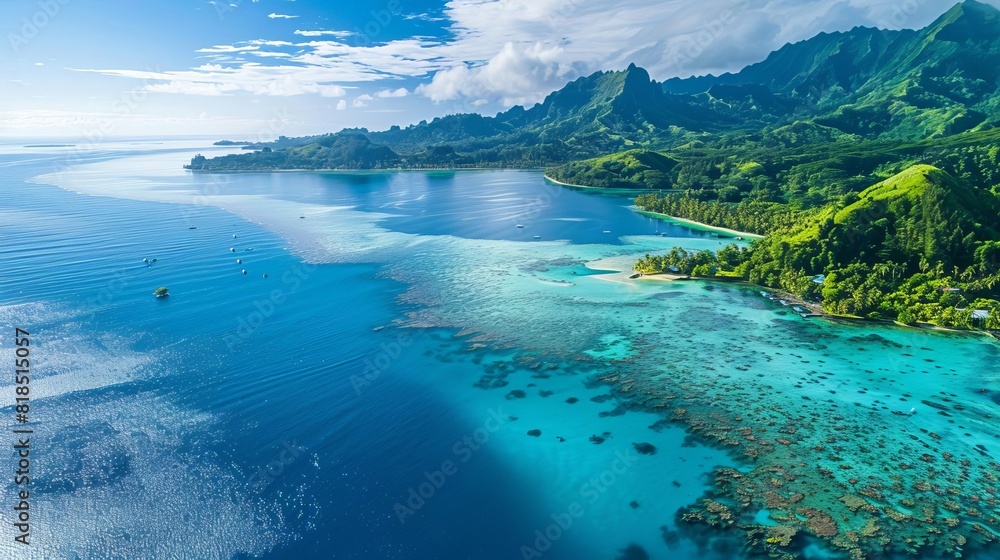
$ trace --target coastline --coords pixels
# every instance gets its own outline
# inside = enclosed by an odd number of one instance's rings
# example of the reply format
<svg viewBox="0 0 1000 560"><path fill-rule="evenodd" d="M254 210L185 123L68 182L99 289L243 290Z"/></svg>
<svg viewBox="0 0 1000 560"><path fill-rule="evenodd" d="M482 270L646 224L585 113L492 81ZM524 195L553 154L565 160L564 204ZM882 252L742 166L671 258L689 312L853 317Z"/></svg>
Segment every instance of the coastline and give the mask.
<svg viewBox="0 0 1000 560"><path fill-rule="evenodd" d="M714 226L696 221L664 214L642 210L637 207L633 206L634 211L640 214L665 220L669 220L678 222L693 229L715 232L725 233L736 237L744 237L754 239L763 239L763 235L755 234L718 226ZM669 190L633 189L615 189L565 183L550 177L544 173L545 180L564 187L575 188L604 192L615 193L638 193L661 192L673 192Z"/></svg>
<svg viewBox="0 0 1000 560"><path fill-rule="evenodd" d="M544 179L554 184L564 187L611 194L641 194L653 192L678 192L680 191L641 189L628 189L616 188L598 187L566 183L552 178L543 172Z"/></svg>
<svg viewBox="0 0 1000 560"><path fill-rule="evenodd" d="M555 184L562 186L576 188L592 189L596 189L599 187L594 187L582 185L571 184L562 182L552 178L547 175L545 172L543 175L545 179Z"/></svg>
<svg viewBox="0 0 1000 560"><path fill-rule="evenodd" d="M308 168L270 169L233 169L217 170L193 169L183 166L184 171L192 173L220 174L263 173L300 173L304 172L319 173L341 173L350 174L373 173L428 172L484 171L515 171L536 172L543 171L547 168L537 167L475 167L419 168L407 167L371 169L350 169L328 168L316 169Z"/></svg>
<svg viewBox="0 0 1000 560"><path fill-rule="evenodd" d="M643 280L666 281L670 282L677 281L702 281L729 284L740 284L754 289L761 292L767 292L773 296L772 301L782 300L786 302L785 307L799 306L810 312L804 317L838 317L822 310L821 305L814 302L808 302L801 298L787 292L754 284L740 277L732 276L705 277L668 273L659 273L655 274L642 274L635 278L629 276L630 280L636 281ZM863 318L856 318L859 320L872 322Z"/></svg>
<svg viewBox="0 0 1000 560"><path fill-rule="evenodd" d="M639 273L640 275L634 278L630 275L628 279L635 280L640 280L669 281L683 281L692 280L691 276L686 275L669 273L647 274L643 274Z"/></svg>
<svg viewBox="0 0 1000 560"><path fill-rule="evenodd" d="M782 307L800 306L810 312L802 318L810 318L815 317L835 322L858 324L889 326L935 333L979 336L983 336L1000 342L1000 336L991 331L971 329L958 329L940 326L929 323L919 323L912 325L905 324L894 320L882 319L876 320L862 317L836 314L824 311L821 304L805 301L799 297L784 291L754 284L741 278L684 276L671 274L657 274L649 275L645 274L637 278L625 277L630 281L636 281L646 279L663 282L684 281L700 281L730 284L740 284L756 290L771 293L774 297L771 301L785 300L788 305Z"/></svg>
<svg viewBox="0 0 1000 560"><path fill-rule="evenodd" d="M305 168L293 169L217 170L189 169L185 167L185 171L192 173L221 174L262 173L298 173L302 172L323 173L343 173L348 174L369 173L373 174L384 173L417 172L492 171L502 170L534 172L541 171L544 180L563 187L580 189L611 194L630 195L651 192L670 192L668 191L652 191L648 189L615 189L572 184L562 182L550 177L544 172L547 168L470 167L466 168L396 168L374 169L309 169ZM640 214L664 220L674 221L693 229L712 232L724 233L733 237L744 237L750 239L761 239L765 236L707 224L687 219L654 212L645 211L633 206L634 211Z"/></svg>
<svg viewBox="0 0 1000 560"><path fill-rule="evenodd" d="M667 275L647 275L634 279L629 278L635 271L622 272L594 276L602 280L620 283L630 283L644 278L654 282L666 282L700 280L731 284L743 284L750 288L767 291L775 295L776 299L783 299L789 302L789 306L798 305L810 311L811 316L818 316L832 321L859 324L878 324L916 329L926 332L936 332L948 334L982 334L994 340L1000 340L996 334L987 331L956 329L927 324L907 325L888 320L874 320L861 317L844 316L823 311L820 306L779 290L754 284L742 279L695 277L684 278ZM304 172L339 174L367 173L371 174L409 172L497 171L502 168L452 168L426 169L401 168L395 169L357 170L333 169L321 170L309 169L222 171L184 170L194 173L281 173ZM656 218L673 221L686 226L705 231L713 231L734 236L743 236L749 239L760 239L764 236L706 224L665 214L640 210L634 207L634 212ZM543 174L544 179L560 186L595 191L618 193L629 192L624 189L607 189L562 183ZM537 172L542 169L510 168L503 168L509 171Z"/></svg>
<svg viewBox="0 0 1000 560"><path fill-rule="evenodd" d="M660 219L674 221L686 226L705 231L725 233L734 237L742 237L754 239L764 239L763 235L750 233L717 226L713 226L692 220L672 216L660 213L647 211L634 207L636 212L640 214Z"/></svg>

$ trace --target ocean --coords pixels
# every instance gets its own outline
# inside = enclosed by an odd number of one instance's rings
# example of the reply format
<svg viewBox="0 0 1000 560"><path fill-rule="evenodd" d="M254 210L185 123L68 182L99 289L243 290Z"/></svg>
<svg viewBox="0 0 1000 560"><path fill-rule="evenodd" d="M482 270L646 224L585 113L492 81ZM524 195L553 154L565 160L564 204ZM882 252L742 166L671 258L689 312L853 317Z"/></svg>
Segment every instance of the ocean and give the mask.
<svg viewBox="0 0 1000 560"><path fill-rule="evenodd" d="M895 524L880 513L884 538L903 543L905 531L922 531L920 508L941 502L934 515L998 534L993 493L998 428L997 343L982 337L799 317L745 285L627 280L636 258L677 245L697 250L744 242L638 215L625 195L558 187L534 171L189 174L180 167L196 153L229 153L195 141L134 141L87 150L0 145L0 324L5 333L0 351L11 356L15 327L31 333L31 545L0 541L0 556L13 558L664 559L749 557L741 531L681 520L707 497L736 511L731 480L773 482L772 492L742 486L760 506L751 517L765 530L792 516L812 524L815 510L844 512L848 493L911 519ZM847 558L842 551L802 532L787 549L801 558ZM968 558L997 558L973 546L934 541L909 557L946 557L958 545ZM0 392L6 437L15 429L13 376L6 374ZM16 484L8 477L0 518L10 534ZM838 522L864 532L862 517ZM169 298L152 297L159 286L169 287Z"/></svg>

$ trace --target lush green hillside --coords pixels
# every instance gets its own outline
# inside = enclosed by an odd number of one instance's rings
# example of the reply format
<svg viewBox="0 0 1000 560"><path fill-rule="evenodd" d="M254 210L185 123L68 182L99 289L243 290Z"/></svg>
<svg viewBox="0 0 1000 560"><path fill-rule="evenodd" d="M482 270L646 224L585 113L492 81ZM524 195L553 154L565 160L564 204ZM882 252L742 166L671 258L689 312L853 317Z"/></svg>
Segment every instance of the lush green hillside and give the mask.
<svg viewBox="0 0 1000 560"><path fill-rule="evenodd" d="M398 167L402 159L389 148L382 146L375 146L363 135L329 135L307 145L280 150L275 150L265 147L261 151L250 154L237 154L208 159L197 155L188 167L193 170L232 171L249 171L279 169L376 169Z"/></svg>
<svg viewBox="0 0 1000 560"><path fill-rule="evenodd" d="M636 188L672 189L672 194L642 196L636 203L643 209L755 233L766 233L785 224L782 216L804 212L858 193L869 186L918 163L931 164L982 190L1000 195L1000 129L991 129L909 143L857 139L811 124L800 123L752 134L733 135L715 144L696 142L662 152L662 160L648 159L650 169L635 174L633 167L617 167L613 163L621 158L609 156L566 165L546 172L554 179L575 184ZM773 207L779 204L785 211L777 212Z"/></svg>
<svg viewBox="0 0 1000 560"><path fill-rule="evenodd" d="M913 166L840 202L824 206L801 221L773 232L738 256L738 263L730 253L697 255L675 254L644 259L636 268L648 272L670 266L699 271L730 270L755 283L786 290L802 297L820 300L828 312L874 318L894 318L907 323L922 321L948 326L1000 326L1000 203L994 194L973 187L935 167L923 164ZM991 311L989 324L973 325L972 312L977 309ZM822 284L814 280L824 274Z"/></svg>
<svg viewBox="0 0 1000 560"><path fill-rule="evenodd" d="M454 115L379 132L355 129L318 137L280 139L272 145L252 145L253 153L210 159L195 157L189 168L200 171L465 167L549 167L548 176L565 184L650 190L635 201L641 209L767 235L749 251L651 256L638 265L643 271L672 266L701 273L726 272L823 301L825 308L836 313L966 326L975 307L995 309L1000 236L1000 10L969 0L954 7L924 29L892 31L864 28L826 34L784 47L739 73L657 82L635 64L621 72L600 72L574 81L531 108L516 107L495 116ZM822 285L812 279L825 274Z"/></svg>
<svg viewBox="0 0 1000 560"><path fill-rule="evenodd" d="M678 162L662 154L646 150L638 149L569 164L549 171L546 175L557 181L570 184L606 188L669 189L673 183L669 175Z"/></svg>
<svg viewBox="0 0 1000 560"><path fill-rule="evenodd" d="M761 86L784 103L798 103L796 117L869 138L914 140L963 132L1000 121L997 91L1000 72L1000 12L988 5L970 0L958 4L925 29L896 31L856 28L848 32L826 34L781 48L760 63L752 65L738 73L664 82L664 90L678 94L696 94L713 91L722 86Z"/></svg>

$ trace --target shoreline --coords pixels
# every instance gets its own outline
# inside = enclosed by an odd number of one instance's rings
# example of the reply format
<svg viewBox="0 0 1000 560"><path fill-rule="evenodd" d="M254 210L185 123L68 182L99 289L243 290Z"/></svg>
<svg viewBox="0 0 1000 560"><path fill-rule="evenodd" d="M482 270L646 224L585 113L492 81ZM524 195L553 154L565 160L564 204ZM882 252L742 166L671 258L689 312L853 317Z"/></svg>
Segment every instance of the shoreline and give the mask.
<svg viewBox="0 0 1000 560"><path fill-rule="evenodd" d="M185 172L196 173L216 174L241 173L300 173L304 172L321 173L343 173L350 174L369 173L373 174L384 173L424 172L491 171L515 171L536 172L541 171L543 179L559 186L611 194L628 195L656 192L671 192L651 189L620 189L588 186L565 183L549 177L545 172L548 168L536 167L515 168L507 167L429 168L397 168L375 169L317 169L297 168L293 169L221 170L188 169L184 167ZM751 239L761 239L765 236L707 224L687 219L639 209L633 205L634 212L659 219L674 221L692 229L713 232L725 233L734 237L743 237Z"/></svg>
<svg viewBox="0 0 1000 560"><path fill-rule="evenodd" d="M763 292L764 291L771 293L774 297L774 301L782 300L786 301L788 305L782 307L790 308L794 306L799 306L809 311L811 316L826 318L835 317L829 313L825 312L820 304L813 302L805 302L802 298L781 290L773 289L757 285L741 279L741 282L753 287Z"/></svg>
<svg viewBox="0 0 1000 560"><path fill-rule="evenodd" d="M776 302L783 299L787 304L782 307L791 308L796 305L805 309L810 313L805 317L837 317L822 310L821 305L814 302L808 302L797 296L783 291L754 284L740 277L729 277L725 276L717 277L705 277L668 273L659 273L655 274L642 274L637 277L628 276L630 280L636 281L644 279L663 281L702 281L726 284L740 284L758 291L768 293L774 298L766 298ZM863 318L857 318L856 320L873 322ZM847 319L851 318L841 317Z"/></svg>
<svg viewBox="0 0 1000 560"><path fill-rule="evenodd" d="M555 184L562 186L575 188L594 189L599 188L590 186L580 185L565 183L552 178L547 175L547 173L542 174L546 180L550 181Z"/></svg>
<svg viewBox="0 0 1000 560"><path fill-rule="evenodd" d="M219 174L235 173L233 174L246 173L339 173L353 174L370 173L374 174L381 173L424 172L491 171L508 171L543 172L548 168L536 167L474 167L430 168L412 168L408 167L373 169L347 169L325 168L320 169L302 168L276 169L230 169L220 170L190 169L186 165L181 167L185 172L196 173Z"/></svg>
<svg viewBox="0 0 1000 560"><path fill-rule="evenodd" d="M686 281L694 279L693 277L687 275L670 273L646 274L639 273L638 277L629 276L629 280L643 280L643 279L659 281Z"/></svg>
<svg viewBox="0 0 1000 560"><path fill-rule="evenodd" d="M816 317L836 323L840 322L857 325L890 326L933 333L981 336L1000 341L1000 337L992 331L971 329L958 329L940 326L928 323L920 323L913 325L904 324L894 320L882 319L875 320L862 317L834 314L824 311L821 304L805 301L799 297L784 291L754 284L741 278L731 280L726 278L687 276L664 274L644 275L637 278L627 278L631 281L636 281L644 278L661 281L700 281L730 284L739 284L760 291L767 291L775 297L771 301L785 300L789 305L785 306L790 309L794 306L799 306L809 311L809 315L801 315L804 319Z"/></svg>
<svg viewBox="0 0 1000 560"><path fill-rule="evenodd" d="M619 188L599 187L566 183L555 179L543 173L544 179L549 182L564 187L611 194L631 194L660 193L680 192L681 191L668 189L664 190L650 189L627 189Z"/></svg>
<svg viewBox="0 0 1000 560"><path fill-rule="evenodd" d="M714 226L685 218L681 218L660 213L643 210L633 205L634 211L640 214L660 219L676 221L686 226L693 226L692 229L696 229L729 234L735 237L745 237L753 239L763 239L763 235L755 234L718 226ZM565 183L543 174L545 180L564 187L574 188L613 193L650 193L679 192L671 189L660 190L652 189L621 189L598 187Z"/></svg>
<svg viewBox="0 0 1000 560"><path fill-rule="evenodd" d="M714 232L720 232L737 237L742 237L754 239L763 239L764 235L755 234L712 225L706 224L692 220L644 210L634 207L637 213L651 217L678 222L682 225L692 227L692 229L696 229Z"/></svg>

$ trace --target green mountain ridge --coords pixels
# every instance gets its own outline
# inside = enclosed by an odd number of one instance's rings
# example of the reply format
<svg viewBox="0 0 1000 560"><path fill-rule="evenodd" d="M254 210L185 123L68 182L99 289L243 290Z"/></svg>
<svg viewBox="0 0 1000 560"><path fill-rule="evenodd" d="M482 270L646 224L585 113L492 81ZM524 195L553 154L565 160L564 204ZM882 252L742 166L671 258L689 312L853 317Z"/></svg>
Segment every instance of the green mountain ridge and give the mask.
<svg viewBox="0 0 1000 560"><path fill-rule="evenodd" d="M1000 311L996 287L1000 282L1000 19L1000 10L973 0L956 5L924 29L891 31L860 27L788 44L737 73L656 82L639 66L578 78L530 108L516 107L492 117L462 114L378 132L358 128L306 139L281 138L275 145L254 145L255 153L192 160L190 169L198 171L500 167L548 167L548 177L567 184L651 191L635 199L641 209L765 235L749 249L691 255L677 252L638 263L638 269L653 271L667 263L696 273L723 272L821 301L834 313L971 327L970 305ZM825 274L823 285L812 280Z"/></svg>
<svg viewBox="0 0 1000 560"><path fill-rule="evenodd" d="M403 128L394 126L388 130L346 129L333 135L362 135L375 145L390 148L399 158L348 160L325 159L303 166L301 160L245 155L243 160L201 160L190 169L212 171L236 170L242 167L283 169L294 160L306 169L335 168L374 168L387 162L396 167L533 167L552 166L635 148L668 149L696 141L723 141L726 135L754 132L804 122L813 123L834 133L872 140L919 140L987 129L1000 124L1000 11L988 5L969 0L956 5L925 29L895 31L858 27L846 32L826 33L778 49L764 60L737 73L655 82L644 69L631 65L624 71L599 72L576 79L531 108L516 107L492 117L475 114L450 115ZM247 146L251 149L286 149L316 142L323 137L308 137ZM456 156L441 163L423 156L431 147L451 147Z"/></svg>
<svg viewBox="0 0 1000 560"><path fill-rule="evenodd" d="M998 69L1000 65L1000 11L986 4L969 0L958 4L922 31L890 31L859 27L847 32L821 34L811 39L784 46L760 63L752 65L738 73L666 81L663 88L677 94L696 94L720 85L763 85L776 95L801 103L804 109L799 116L810 116L820 123L845 132L875 138L915 140L933 135L955 134L1000 121Z"/></svg>
<svg viewBox="0 0 1000 560"><path fill-rule="evenodd" d="M708 108L692 96L679 96L664 92L660 84L652 80L646 70L633 65L621 72L600 72L576 80L529 109L515 107L494 117L471 114L452 115L404 128L393 127L386 131L372 132L365 129L348 129L332 135L304 138L302 145L289 147L291 140L283 139L280 149L297 151L283 159L263 152L194 161L188 168L203 171L227 171L247 169L373 169L389 167L540 167L599 155L639 145L662 144L663 138L734 125L736 119ZM305 162L299 149L311 144L330 143L329 137L358 137L365 137L372 145L391 149L395 155L381 154L371 159L331 159L326 152L317 151L317 160ZM449 148L458 155L443 164L429 155L435 153L432 149ZM264 143L247 146L255 149L280 147Z"/></svg>

